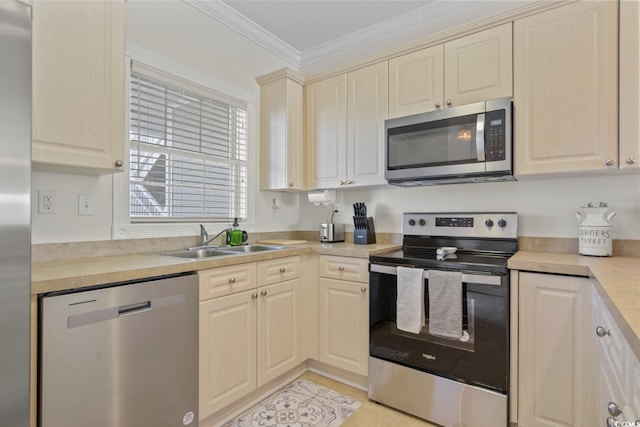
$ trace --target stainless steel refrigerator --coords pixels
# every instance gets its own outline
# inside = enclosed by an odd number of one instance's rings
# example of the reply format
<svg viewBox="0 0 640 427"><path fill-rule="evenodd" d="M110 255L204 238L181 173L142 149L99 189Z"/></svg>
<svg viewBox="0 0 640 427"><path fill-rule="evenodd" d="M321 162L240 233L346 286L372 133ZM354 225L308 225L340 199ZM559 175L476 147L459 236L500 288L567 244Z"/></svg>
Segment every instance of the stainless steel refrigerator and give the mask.
<svg viewBox="0 0 640 427"><path fill-rule="evenodd" d="M0 426L29 427L30 305L30 183L31 161L31 26L30 7L16 0L0 0Z"/></svg>

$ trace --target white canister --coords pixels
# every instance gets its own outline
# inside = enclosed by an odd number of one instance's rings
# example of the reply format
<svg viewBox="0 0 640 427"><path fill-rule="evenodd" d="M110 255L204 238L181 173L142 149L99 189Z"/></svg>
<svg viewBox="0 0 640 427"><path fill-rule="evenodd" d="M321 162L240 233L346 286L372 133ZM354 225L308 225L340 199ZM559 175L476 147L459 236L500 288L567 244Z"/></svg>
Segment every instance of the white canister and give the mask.
<svg viewBox="0 0 640 427"><path fill-rule="evenodd" d="M583 255L598 256L612 256L612 229L610 221L616 214L615 212L608 212L608 207L583 207L576 214L579 221L579 254Z"/></svg>

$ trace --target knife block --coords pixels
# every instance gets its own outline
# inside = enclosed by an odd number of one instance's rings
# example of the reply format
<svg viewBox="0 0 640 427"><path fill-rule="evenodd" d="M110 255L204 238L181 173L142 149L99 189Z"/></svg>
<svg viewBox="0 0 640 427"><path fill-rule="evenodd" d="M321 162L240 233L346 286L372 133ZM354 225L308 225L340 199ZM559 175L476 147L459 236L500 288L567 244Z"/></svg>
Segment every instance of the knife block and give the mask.
<svg viewBox="0 0 640 427"><path fill-rule="evenodd" d="M366 228L354 228L354 244L371 244L376 243L375 231L373 219L372 217L367 217Z"/></svg>

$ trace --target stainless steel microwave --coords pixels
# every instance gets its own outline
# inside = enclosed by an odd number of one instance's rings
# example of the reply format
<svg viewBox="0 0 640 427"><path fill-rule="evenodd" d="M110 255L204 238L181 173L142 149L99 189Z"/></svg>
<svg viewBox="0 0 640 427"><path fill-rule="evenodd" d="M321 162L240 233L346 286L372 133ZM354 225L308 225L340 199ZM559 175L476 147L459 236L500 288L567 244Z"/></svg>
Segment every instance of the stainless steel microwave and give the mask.
<svg viewBox="0 0 640 427"><path fill-rule="evenodd" d="M512 106L511 99L507 97L404 117L385 120L386 142L386 163L385 178L390 184L402 186L412 186L472 182L501 181L514 180L512 166Z"/></svg>

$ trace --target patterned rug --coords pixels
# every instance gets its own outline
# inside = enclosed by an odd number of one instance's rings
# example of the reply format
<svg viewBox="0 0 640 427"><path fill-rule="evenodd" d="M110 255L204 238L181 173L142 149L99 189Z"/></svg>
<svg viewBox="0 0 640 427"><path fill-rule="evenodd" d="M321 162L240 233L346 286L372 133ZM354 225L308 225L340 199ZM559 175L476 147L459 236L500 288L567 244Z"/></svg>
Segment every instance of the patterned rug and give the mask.
<svg viewBox="0 0 640 427"><path fill-rule="evenodd" d="M356 410L360 407L361 403L337 392L309 381L299 379L289 384L279 391L264 400L234 419L226 423L221 427L335 427L340 425Z"/></svg>

